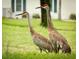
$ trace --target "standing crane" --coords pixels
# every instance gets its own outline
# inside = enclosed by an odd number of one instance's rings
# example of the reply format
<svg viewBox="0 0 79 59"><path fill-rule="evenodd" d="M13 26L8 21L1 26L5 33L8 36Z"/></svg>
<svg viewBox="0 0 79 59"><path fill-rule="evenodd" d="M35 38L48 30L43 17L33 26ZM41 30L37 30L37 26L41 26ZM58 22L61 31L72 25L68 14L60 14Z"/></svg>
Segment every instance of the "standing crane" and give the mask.
<svg viewBox="0 0 79 59"><path fill-rule="evenodd" d="M51 20L50 13L49 12L49 8L48 4L44 4L43 6L39 7L36 8L44 8L47 12L47 21L48 27L49 37L51 41L54 46L54 50L56 53L60 51L58 50L61 49L63 53L71 53L71 49L66 39L58 32L56 30L53 26Z"/></svg>
<svg viewBox="0 0 79 59"><path fill-rule="evenodd" d="M52 44L51 41L46 38L35 31L32 26L30 21L30 17L28 12L23 12L25 13L18 14L17 13L17 17L18 15L22 15L22 14L26 13L26 14L28 18L28 22L30 30L30 32L32 36L33 41L39 48L41 53L42 51L42 50L46 52L47 53L48 52L52 52L53 50Z"/></svg>

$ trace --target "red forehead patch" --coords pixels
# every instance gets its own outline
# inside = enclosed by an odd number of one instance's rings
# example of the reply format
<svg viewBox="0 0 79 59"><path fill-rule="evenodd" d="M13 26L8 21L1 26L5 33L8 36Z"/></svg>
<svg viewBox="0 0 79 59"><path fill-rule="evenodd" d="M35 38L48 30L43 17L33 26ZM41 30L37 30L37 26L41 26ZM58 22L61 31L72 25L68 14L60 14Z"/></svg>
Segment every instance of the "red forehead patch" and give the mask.
<svg viewBox="0 0 79 59"><path fill-rule="evenodd" d="M48 4L46 3L44 4L41 5L43 6L48 6Z"/></svg>
<svg viewBox="0 0 79 59"><path fill-rule="evenodd" d="M44 4L44 6L48 6L48 4Z"/></svg>

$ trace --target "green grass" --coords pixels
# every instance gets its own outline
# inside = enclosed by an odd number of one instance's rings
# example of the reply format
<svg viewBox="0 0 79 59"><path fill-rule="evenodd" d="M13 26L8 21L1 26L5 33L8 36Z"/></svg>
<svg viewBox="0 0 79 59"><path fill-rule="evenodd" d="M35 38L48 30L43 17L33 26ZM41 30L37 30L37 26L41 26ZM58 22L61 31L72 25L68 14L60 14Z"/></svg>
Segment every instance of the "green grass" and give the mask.
<svg viewBox="0 0 79 59"><path fill-rule="evenodd" d="M76 45L76 30L75 32L76 28L76 22L74 21L63 21L55 20L51 21L54 23L54 26L57 30L59 32L66 38L68 42L72 49L72 53L70 54L64 54L60 52L59 54L52 53L48 53L48 54L44 52L42 53L40 53L38 47L33 43L30 32L29 33L29 29L27 19L25 20L26 19L21 20L23 19L10 19L4 18L2 21L2 47L3 45L2 50L3 48L2 53L3 53L2 55L3 59L8 59L6 58L11 59L76 59L76 47L75 49ZM32 21L32 25L35 31L36 31L42 35L48 38L48 33L47 28L41 27L40 24L40 20L38 19L33 19ZM6 54L7 46L7 41L8 43L8 54Z"/></svg>

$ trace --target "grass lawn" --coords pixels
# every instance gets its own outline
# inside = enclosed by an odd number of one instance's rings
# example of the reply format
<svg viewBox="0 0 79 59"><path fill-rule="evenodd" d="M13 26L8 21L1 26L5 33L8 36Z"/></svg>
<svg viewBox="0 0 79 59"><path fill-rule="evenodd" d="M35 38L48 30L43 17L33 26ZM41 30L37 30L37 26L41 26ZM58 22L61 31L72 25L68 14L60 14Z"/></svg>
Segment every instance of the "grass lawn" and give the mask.
<svg viewBox="0 0 79 59"><path fill-rule="evenodd" d="M2 21L2 53L3 53L2 55L3 59L76 59L76 47L75 49L76 45L76 22L74 21L65 21L53 20L54 26L57 30L59 32L66 38L68 42L72 49L72 53L70 54L64 54L60 52L59 54L52 53L48 53L48 54L44 52L40 53L40 52L37 46L33 43L30 32L29 31L28 23L26 19L10 19L4 18ZM48 38L48 35L47 28L41 27L40 24L40 20L38 19L33 19L32 21L32 25L35 31L36 31L42 35ZM8 49L7 47L8 45ZM6 52L7 51L9 52Z"/></svg>

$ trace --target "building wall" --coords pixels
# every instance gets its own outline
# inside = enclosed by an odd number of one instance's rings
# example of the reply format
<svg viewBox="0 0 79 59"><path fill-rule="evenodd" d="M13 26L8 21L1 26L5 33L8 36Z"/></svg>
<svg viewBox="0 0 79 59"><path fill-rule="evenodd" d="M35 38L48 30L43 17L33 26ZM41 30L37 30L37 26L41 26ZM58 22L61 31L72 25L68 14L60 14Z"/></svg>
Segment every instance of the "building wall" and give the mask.
<svg viewBox="0 0 79 59"><path fill-rule="evenodd" d="M9 17L10 15L8 11L12 10L11 9L11 0L2 0L2 6L3 12L2 10L3 14L2 12L3 16Z"/></svg>
<svg viewBox="0 0 79 59"><path fill-rule="evenodd" d="M62 19L69 19L70 14L72 14L72 13L76 13L76 0L62 0L62 2L61 2L62 4L61 5L63 5L61 6L61 17ZM30 13L30 15L37 14L38 13L39 15L41 15L41 10L40 9L35 9L36 7L40 6L40 0L26 0L26 9ZM3 15L5 15L5 16L9 16L8 14L9 14L7 10L10 10L11 7L11 0L2 0ZM57 13L54 13L53 11L51 11L51 16L52 16L52 18L56 18L57 19L58 17L59 0L57 0ZM20 13L20 12L15 12L15 13L14 12L12 17L15 17L16 14ZM6 10L5 8L7 8ZM7 11L7 12L6 11ZM21 11L22 12L22 11ZM7 14L7 15L6 15Z"/></svg>
<svg viewBox="0 0 79 59"><path fill-rule="evenodd" d="M34 14L38 14L36 13L41 14L41 10L39 9L35 9L35 8L40 6L40 0L25 0L27 1L26 5L26 9L29 13L33 15Z"/></svg>
<svg viewBox="0 0 79 59"><path fill-rule="evenodd" d="M26 0L26 12L27 10L30 14L31 17L33 14L37 14L41 15L41 10L39 9L34 9L39 6L40 6L40 0ZM19 12L15 12L13 13L13 17L16 18L15 14L21 13L23 11ZM21 18L21 16L17 16L20 18Z"/></svg>
<svg viewBox="0 0 79 59"><path fill-rule="evenodd" d="M55 14L54 11L51 11L51 18L58 19L58 12L59 4L59 0L57 0L57 12ZM55 4L51 3L54 4L52 6L54 7L51 8L55 7L53 6L54 5ZM54 3L54 0L52 0L53 1Z"/></svg>
<svg viewBox="0 0 79 59"><path fill-rule="evenodd" d="M11 8L11 0L2 0L2 8Z"/></svg>
<svg viewBox="0 0 79 59"><path fill-rule="evenodd" d="M69 19L70 14L75 13L76 13L76 0L62 0L61 4L62 3L61 9L62 7L61 11L61 15L62 19Z"/></svg>

